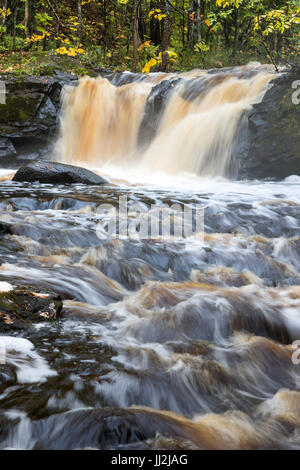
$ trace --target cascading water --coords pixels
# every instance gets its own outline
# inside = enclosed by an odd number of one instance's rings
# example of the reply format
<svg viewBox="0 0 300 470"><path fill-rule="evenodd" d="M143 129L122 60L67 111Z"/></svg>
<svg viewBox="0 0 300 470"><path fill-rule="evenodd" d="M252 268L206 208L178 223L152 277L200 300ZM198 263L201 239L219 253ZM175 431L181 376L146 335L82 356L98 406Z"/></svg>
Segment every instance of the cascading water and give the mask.
<svg viewBox="0 0 300 470"><path fill-rule="evenodd" d="M110 80L84 78L76 87L64 89L61 135L56 147L56 157L65 162L97 168L112 175L112 183L102 186L32 184L10 181L9 171L0 171L0 280L15 285L52 290L63 299L63 319L55 323L43 322L16 334L24 337L0 336L0 449L260 449L300 449L300 353L294 349L294 341L300 340L300 177L291 176L281 181L234 181L223 178L234 168L234 152L243 113L262 97L273 75L272 67L251 65L229 70L192 72L184 74L151 74L147 77L121 74ZM196 237L172 239L164 237L118 239L109 234L101 239L98 230L114 215L112 210L101 211L103 203L117 209L120 197L127 197L130 220L137 220L137 203L147 215L154 206L181 204L183 208L197 202L204 210L204 232L202 241ZM2 313L0 304L0 326L12 320ZM127 168L138 173L128 179Z"/></svg>
<svg viewBox="0 0 300 470"><path fill-rule="evenodd" d="M205 176L226 176L232 164L235 141L241 115L262 97L270 80L275 76L270 67L252 65L214 74L198 71L177 76L172 74L155 77L151 75L146 79L127 84L116 86L104 78L92 79L83 77L77 87L69 87L64 93L61 138L56 150L57 156L67 163L82 164L94 167L102 167L109 164L150 171L162 171L168 174L176 174L184 172ZM143 132L143 123L152 117L146 114L147 104L151 103L151 90L164 80L168 80L171 84L165 106L161 111L156 131L147 144L139 139L139 134Z"/></svg>

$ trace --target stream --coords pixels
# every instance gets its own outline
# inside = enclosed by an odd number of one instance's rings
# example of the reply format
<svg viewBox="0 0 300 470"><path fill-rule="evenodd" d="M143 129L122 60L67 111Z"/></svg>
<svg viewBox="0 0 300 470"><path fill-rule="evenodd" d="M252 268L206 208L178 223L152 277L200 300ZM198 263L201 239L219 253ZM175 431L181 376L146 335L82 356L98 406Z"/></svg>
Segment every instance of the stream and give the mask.
<svg viewBox="0 0 300 470"><path fill-rule="evenodd" d="M127 164L118 164L126 131L112 149L105 145L99 165L95 165L96 140L90 142L84 164L106 176L110 182L103 186L33 184L0 180L0 221L12 225L12 233L0 237L0 280L16 286L28 286L53 290L63 298L63 318L55 323L42 322L18 336L0 337L6 353L5 364L0 365L4 383L0 381L0 449L239 449L300 449L300 366L293 343L300 338L300 176L292 175L280 181L264 180L235 180L226 176L229 142L221 174L217 174L222 153L220 147L223 137L219 134L222 118L216 123L218 158L212 166L210 140L203 143L200 170L188 167L174 169L172 165L168 126L164 117L161 132L158 137L168 149L165 160L159 164L158 140L144 154L145 166L133 173L129 162L135 162L137 151L126 147ZM117 208L121 197L126 198L130 221L137 219L139 210L147 215L153 206L178 204L183 208L197 205L205 210L203 231L187 237L160 236L144 238L137 236L118 237L107 234L105 228L113 216L113 210L102 211L103 204ZM72 111L65 118L58 148L66 150L64 161L82 164L82 155L72 153L67 131L79 112L72 100ZM193 109L186 120L175 133L196 123L197 110ZM236 109L227 108L227 119L239 119ZM193 154L198 136L186 151ZM80 127L79 140L85 138L87 130ZM154 161L154 170L148 173L149 162ZM106 164L111 151L117 156ZM169 105L176 116L174 100Z"/></svg>

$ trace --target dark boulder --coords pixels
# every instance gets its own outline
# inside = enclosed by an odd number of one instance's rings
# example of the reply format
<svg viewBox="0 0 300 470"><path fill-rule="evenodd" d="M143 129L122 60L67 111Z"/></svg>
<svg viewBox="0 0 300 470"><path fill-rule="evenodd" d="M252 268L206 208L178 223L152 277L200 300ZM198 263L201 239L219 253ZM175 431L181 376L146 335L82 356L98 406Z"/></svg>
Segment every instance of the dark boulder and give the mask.
<svg viewBox="0 0 300 470"><path fill-rule="evenodd" d="M282 179L293 174L300 175L300 105L295 102L296 89L292 86L300 77L300 70L295 68L287 72L283 73L273 80L261 102L256 104L244 114L240 127L235 152L235 161L239 164L238 177L247 178L270 178Z"/></svg>
<svg viewBox="0 0 300 470"><path fill-rule="evenodd" d="M0 332L5 334L30 328L34 323L43 322L49 322L58 320L61 316L62 308L62 302L60 297L53 292L47 290L41 291L35 288L32 290L26 287L21 287L8 292L0 292Z"/></svg>
<svg viewBox="0 0 300 470"><path fill-rule="evenodd" d="M7 386L12 385L16 382L16 375L14 371L12 366L7 364L2 364L0 361L0 389L1 391L7 387Z"/></svg>
<svg viewBox="0 0 300 470"><path fill-rule="evenodd" d="M101 185L108 182L91 171L80 167L47 161L34 161L20 168L14 176L13 181L24 182L38 182L46 184L74 184L72 183L91 185Z"/></svg>
<svg viewBox="0 0 300 470"><path fill-rule="evenodd" d="M42 76L40 77L24 77L21 79L12 75L0 75L0 79L5 85L5 103L0 104L0 153L1 165L7 164L12 168L13 161L17 159L26 159L30 158L34 159L42 156L49 152L53 141L57 133L59 121L60 97L62 88L65 84L74 82L77 77L67 74L62 74L54 78Z"/></svg>
<svg viewBox="0 0 300 470"><path fill-rule="evenodd" d="M0 221L0 236L3 235L10 234L11 232L11 224L3 222Z"/></svg>
<svg viewBox="0 0 300 470"><path fill-rule="evenodd" d="M183 80L180 79L174 79L170 80L164 80L157 85L153 87L147 99L139 131L138 141L140 146L147 146L155 136L157 131L167 102L173 92L178 84Z"/></svg>

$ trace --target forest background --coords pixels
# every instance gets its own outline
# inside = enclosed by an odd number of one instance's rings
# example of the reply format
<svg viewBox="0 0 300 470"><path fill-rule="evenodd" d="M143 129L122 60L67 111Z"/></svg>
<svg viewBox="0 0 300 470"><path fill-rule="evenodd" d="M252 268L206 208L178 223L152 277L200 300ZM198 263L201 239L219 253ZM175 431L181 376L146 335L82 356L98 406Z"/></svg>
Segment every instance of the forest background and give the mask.
<svg viewBox="0 0 300 470"><path fill-rule="evenodd" d="M113 70L130 70L134 72L167 71L184 71L196 68L204 69L246 64L250 61L273 63L276 67L287 64L300 65L300 1L264 0L66 0L0 0L0 73L43 75L52 75L57 68L65 72L72 72L78 75L96 75L99 70L107 68Z"/></svg>

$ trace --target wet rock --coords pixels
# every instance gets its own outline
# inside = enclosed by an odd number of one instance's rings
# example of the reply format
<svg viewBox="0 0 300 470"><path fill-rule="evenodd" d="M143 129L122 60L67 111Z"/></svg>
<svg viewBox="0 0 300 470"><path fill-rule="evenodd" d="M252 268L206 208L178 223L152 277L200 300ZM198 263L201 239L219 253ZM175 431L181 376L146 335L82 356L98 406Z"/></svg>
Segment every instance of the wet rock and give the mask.
<svg viewBox="0 0 300 470"><path fill-rule="evenodd" d="M10 234L11 232L11 224L9 224L4 222L0 222L0 238L3 235Z"/></svg>
<svg viewBox="0 0 300 470"><path fill-rule="evenodd" d="M175 79L173 80L165 80L160 83L153 88L150 93L145 106L144 112L139 131L138 139L141 146L147 146L154 137L158 129L163 112L170 95L175 89L177 85L181 82L181 79Z"/></svg>
<svg viewBox="0 0 300 470"><path fill-rule="evenodd" d="M6 138L0 138L0 158L5 157L11 157L16 155L17 153L14 147L14 146L10 140Z"/></svg>
<svg viewBox="0 0 300 470"><path fill-rule="evenodd" d="M46 149L48 152L51 147L51 143L57 132L59 122L58 117L60 106L60 96L62 87L77 78L68 74L61 74L55 78L49 77L25 77L21 79L11 75L0 75L1 81L5 83L6 94L5 97L5 104L0 104L0 153L1 163L7 158L9 163L13 157L18 158L27 158L27 155L34 154L41 156Z"/></svg>
<svg viewBox="0 0 300 470"><path fill-rule="evenodd" d="M260 178L270 177L281 179L293 174L300 175L300 134L299 130L300 116L300 105L293 100L293 95L296 91L292 84L299 79L300 73L299 68L295 68L287 72L283 73L271 82L270 86L261 102L254 105L251 110L246 112L241 123L235 151L235 158L239 166L237 177Z"/></svg>
<svg viewBox="0 0 300 470"><path fill-rule="evenodd" d="M60 297L51 291L40 291L35 288L32 290L26 287L21 287L8 292L0 292L0 333L5 334L29 328L35 323L49 321L49 322L58 320L61 316L62 306L62 302Z"/></svg>
<svg viewBox="0 0 300 470"><path fill-rule="evenodd" d="M109 73L105 73L105 69L101 69L104 71L99 74L110 81L113 85L117 86L117 87L136 82L144 81L146 79L146 75L144 74L128 72L118 72L120 71Z"/></svg>
<svg viewBox="0 0 300 470"><path fill-rule="evenodd" d="M34 449L36 450L49 449L53 450L68 449L95 448L108 450L117 448L120 446L126 446L134 444L136 446L148 439L154 439L157 433L171 438L190 439L197 442L197 437L192 435L191 431L185 428L182 424L172 417L164 416L154 411L153 413L146 410L136 410L132 409L128 410L119 408L110 409L112 408L99 409L95 408L92 410L80 410L72 411L67 414L63 413L59 413L43 420L38 420L33 423L32 433L36 443ZM58 440L55 430L60 426L61 432ZM0 421L1 429L5 428L5 424Z"/></svg>
<svg viewBox="0 0 300 470"><path fill-rule="evenodd" d="M72 184L74 183L90 185L101 185L107 183L105 179L86 169L76 166L47 161L35 161L37 162L32 162L20 168L15 175L12 181L27 182L38 182L46 184Z"/></svg>
<svg viewBox="0 0 300 470"><path fill-rule="evenodd" d="M16 376L14 372L12 367L6 364L2 364L0 361L0 388L1 392L6 386L14 384L16 380Z"/></svg>

